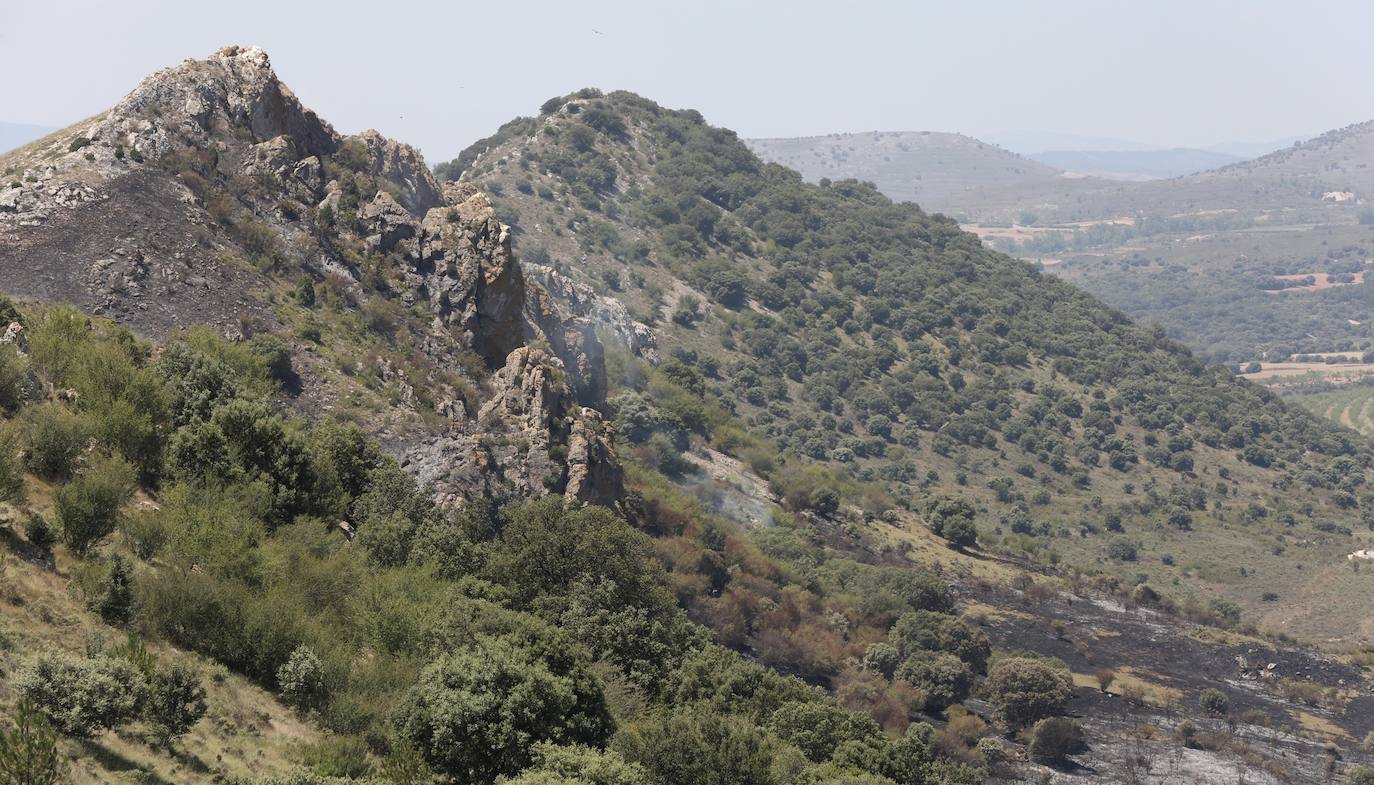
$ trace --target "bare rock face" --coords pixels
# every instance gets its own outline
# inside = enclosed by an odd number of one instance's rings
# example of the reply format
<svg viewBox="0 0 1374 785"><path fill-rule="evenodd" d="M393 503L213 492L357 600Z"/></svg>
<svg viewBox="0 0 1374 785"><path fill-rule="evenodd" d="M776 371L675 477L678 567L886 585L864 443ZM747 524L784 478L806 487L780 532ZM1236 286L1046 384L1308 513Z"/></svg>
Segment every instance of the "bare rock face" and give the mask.
<svg viewBox="0 0 1374 785"><path fill-rule="evenodd" d="M366 147L369 160L369 173L394 185L399 190L401 203L412 215L421 216L446 202L440 187L417 150L407 145L396 142L380 135L377 131L369 129L354 137Z"/></svg>
<svg viewBox="0 0 1374 785"><path fill-rule="evenodd" d="M371 414L374 431L445 504L461 504L486 494L521 497L567 492L569 504L615 503L622 485L610 429L594 408L605 401L603 354L589 318L561 314L543 288L528 282L512 251L511 230L499 221L487 197L468 184L437 184L417 150L370 131L344 138L306 107L278 79L261 49L228 46L203 60L189 60L150 76L114 108L6 161L17 173L0 190L0 288L21 298L66 303L109 316L156 340L185 326L207 324L227 335L240 335L240 324L280 330L279 318L262 294L285 280L328 278L361 307L376 299L401 301L411 330L417 311L431 318L416 347L425 359L408 365L383 357L377 364L383 383L400 392L397 402ZM304 349L296 359L303 372L302 400L335 401L347 392L314 384L350 385L336 375L311 376L309 368L320 359ZM461 358L468 350L483 358L488 371ZM420 406L430 406L437 417L421 416Z"/></svg>
<svg viewBox="0 0 1374 785"><path fill-rule="evenodd" d="M656 334L651 327L634 319L622 303L611 297L599 295L590 287L576 282L549 266L523 263L526 277L548 291L558 302L566 303L575 315L583 318L615 339L632 353L655 365L659 362Z"/></svg>
<svg viewBox="0 0 1374 785"><path fill-rule="evenodd" d="M492 395L481 407L473 430L422 445L405 458L419 480L433 487L439 503L457 507L477 493L506 492L522 498L562 492L569 507L595 503L614 507L623 492L623 474L613 444L613 430L594 409L577 406L559 361L540 349L522 347L510 353L506 364L491 378Z"/></svg>
<svg viewBox="0 0 1374 785"><path fill-rule="evenodd" d="M111 110L89 135L93 139L123 141L146 157L161 157L180 149L186 139L198 139L208 143L246 130L256 142L284 137L291 143L296 158L332 153L340 140L331 127L302 105L292 92L278 80L266 53L257 47L224 47L205 60L190 60L150 76Z"/></svg>

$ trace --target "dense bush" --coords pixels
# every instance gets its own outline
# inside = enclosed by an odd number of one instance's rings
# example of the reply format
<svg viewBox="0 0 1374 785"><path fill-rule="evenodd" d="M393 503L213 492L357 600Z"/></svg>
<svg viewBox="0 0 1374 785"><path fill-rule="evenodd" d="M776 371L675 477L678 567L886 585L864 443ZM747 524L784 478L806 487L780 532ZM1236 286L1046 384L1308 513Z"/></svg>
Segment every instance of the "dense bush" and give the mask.
<svg viewBox="0 0 1374 785"><path fill-rule="evenodd" d="M504 780L505 785L652 785L653 781L642 766L626 761L618 752L579 745L560 746L541 742L533 747L533 764L518 776Z"/></svg>
<svg viewBox="0 0 1374 785"><path fill-rule="evenodd" d="M926 697L926 705L931 708L941 709L962 701L970 694L974 680L974 675L968 664L951 654L940 652L918 652L900 665L895 672L895 677L909 683L924 693Z"/></svg>
<svg viewBox="0 0 1374 785"><path fill-rule="evenodd" d="M514 641L491 640L442 656L426 667L395 715L399 733L423 753L435 768L451 777L474 783L492 783L497 777L515 775L533 763L533 745L542 741L603 747L614 729L598 684L585 667L568 652L556 658L544 657Z"/></svg>
<svg viewBox="0 0 1374 785"><path fill-rule="evenodd" d="M1199 695L1199 706L1209 715L1220 717L1224 716L1229 712L1230 704L1229 698L1223 691L1213 688L1204 688Z"/></svg>
<svg viewBox="0 0 1374 785"><path fill-rule="evenodd" d="M1038 721L1031 730L1029 752L1033 758L1052 763L1064 763L1069 756L1081 750L1084 745L1082 729L1076 722L1063 718L1052 717Z"/></svg>
<svg viewBox="0 0 1374 785"><path fill-rule="evenodd" d="M153 674L148 683L148 691L142 715L152 724L157 738L161 744L168 745L175 739L187 733L207 712L206 693L198 673L188 666L177 665Z"/></svg>
<svg viewBox="0 0 1374 785"><path fill-rule="evenodd" d="M925 651L950 653L967 663L977 672L983 671L991 652L990 643L983 632L954 617L930 611L914 611L902 615L889 631L889 638L901 658L909 658Z"/></svg>
<svg viewBox="0 0 1374 785"><path fill-rule="evenodd" d="M1063 710L1073 691L1072 677L1063 663L1024 657L1007 657L997 661L990 669L983 689L994 706L1000 719L1011 727L1020 727Z"/></svg>
<svg viewBox="0 0 1374 785"><path fill-rule="evenodd" d="M290 657L278 670L276 674L278 688L284 700L290 705L302 710L318 708L325 698L325 688L323 667L321 661L308 646L302 645L291 653Z"/></svg>
<svg viewBox="0 0 1374 785"><path fill-rule="evenodd" d="M63 542L80 557L116 529L123 504L130 498L135 486L135 474L133 468L121 458L113 457L99 460L74 480L57 488L53 497L54 514L61 529Z"/></svg>
<svg viewBox="0 0 1374 785"><path fill-rule="evenodd" d="M70 736L89 737L104 729L116 727L137 717L147 688L144 676L129 661L103 656L87 658L55 651L50 651L38 655L16 679L16 688L23 699L29 701L49 718L59 730Z"/></svg>
<svg viewBox="0 0 1374 785"><path fill-rule="evenodd" d="M738 717L712 714L696 710L684 709L655 714L628 727L616 738L616 747L626 758L647 770L652 781L661 785L773 785L778 782L772 770L773 754L778 743L759 728Z"/></svg>
<svg viewBox="0 0 1374 785"><path fill-rule="evenodd" d="M81 416L51 404L26 409L24 421L28 451L28 468L39 476L52 481L65 481L76 472L81 454L88 444L89 434L89 424Z"/></svg>

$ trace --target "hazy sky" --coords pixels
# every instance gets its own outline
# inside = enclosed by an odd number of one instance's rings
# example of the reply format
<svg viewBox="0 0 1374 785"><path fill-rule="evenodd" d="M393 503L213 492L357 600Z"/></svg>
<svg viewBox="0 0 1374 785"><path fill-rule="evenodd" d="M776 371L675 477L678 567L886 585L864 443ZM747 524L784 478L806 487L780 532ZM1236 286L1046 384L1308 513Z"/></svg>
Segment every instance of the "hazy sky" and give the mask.
<svg viewBox="0 0 1374 785"><path fill-rule="evenodd" d="M877 2L710 2L488 0L484 2L195 0L0 0L0 120L61 126L109 107L149 72L234 42L266 48L281 78L310 106L345 132L371 127L420 147L431 163L448 158L515 115L535 113L544 99L585 86L634 90L667 106L699 108L711 122L750 136L786 136L862 130L952 130L978 134L1010 129L1045 129L1183 146L1308 134L1374 118L1374 84L1366 61L1374 24L1374 3L1327 0L1321 2L1132 0Z"/></svg>

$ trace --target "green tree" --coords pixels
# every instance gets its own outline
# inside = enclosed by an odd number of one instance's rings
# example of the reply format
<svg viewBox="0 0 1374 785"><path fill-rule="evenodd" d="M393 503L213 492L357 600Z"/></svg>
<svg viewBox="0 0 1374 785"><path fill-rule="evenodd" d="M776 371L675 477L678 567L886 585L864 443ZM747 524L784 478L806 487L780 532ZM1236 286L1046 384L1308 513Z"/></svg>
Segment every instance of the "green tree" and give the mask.
<svg viewBox="0 0 1374 785"><path fill-rule="evenodd" d="M1011 727L1021 727L1044 717L1060 712L1072 696L1073 682L1067 668L1055 661L1024 657L1007 657L997 661L990 670L984 688L1000 719Z"/></svg>
<svg viewBox="0 0 1374 785"><path fill-rule="evenodd" d="M28 449L28 466L36 474L51 481L58 482L68 479L76 472L81 454L89 442L89 425L85 419L54 404L29 407L25 410L23 421Z"/></svg>
<svg viewBox="0 0 1374 785"><path fill-rule="evenodd" d="M780 738L798 747L813 762L823 762L829 759L840 744L850 740L874 744L880 739L881 729L871 717L844 709L828 700L789 701L772 714L766 727Z"/></svg>
<svg viewBox="0 0 1374 785"><path fill-rule="evenodd" d="M155 673L149 681L148 693L143 712L144 716L153 726L159 742L165 746L187 733L207 712L207 694L196 671L188 666L176 665L168 669Z"/></svg>
<svg viewBox="0 0 1374 785"><path fill-rule="evenodd" d="M475 646L443 655L425 668L397 711L395 719L399 734L423 753L434 769L463 782L492 783L497 777L515 775L533 763L533 745L542 741L564 744L604 745L614 728L598 683L579 661L544 656L511 640L484 639Z"/></svg>
<svg viewBox="0 0 1374 785"><path fill-rule="evenodd" d="M67 767L58 747L56 734L47 720L33 703L22 700L15 708L10 720L11 728L0 727L0 785L61 785L67 781Z"/></svg>
<svg viewBox="0 0 1374 785"><path fill-rule="evenodd" d="M974 675L968 664L951 654L940 652L928 652L922 651L907 659L895 672L895 677L911 684L925 693L927 708L941 709L964 700L969 695L974 679Z"/></svg>
<svg viewBox="0 0 1374 785"><path fill-rule="evenodd" d="M132 582L132 568L120 555L116 554L111 559L109 567L102 583L100 595L96 599L95 606L98 613L107 624L122 625L128 623L132 617L134 601Z"/></svg>
<svg viewBox="0 0 1374 785"><path fill-rule="evenodd" d="M114 531L118 523L121 507L131 496L135 486L135 475L132 465L118 456L101 459L79 476L56 490L53 497L54 514L61 528L63 541L76 555L84 557L88 550Z"/></svg>
<svg viewBox="0 0 1374 785"><path fill-rule="evenodd" d="M930 528L939 536L947 540L956 547L973 547L977 541L977 531L975 523L976 510L970 502L962 497L943 496L934 498L927 504L926 513Z"/></svg>
<svg viewBox="0 0 1374 785"><path fill-rule="evenodd" d="M982 672L992 651L986 634L962 621L949 615L927 611L914 611L901 615L889 631L889 640L903 660L923 651L946 652L954 655L971 666L975 671Z"/></svg>
<svg viewBox="0 0 1374 785"><path fill-rule="evenodd" d="M494 582L508 586L517 605L527 606L537 599L565 596L579 580L606 578L613 583L618 593L616 600L623 605L642 605L645 599L663 591L655 576L646 566L651 561L649 539L604 507L567 510L560 497L551 497L509 508L502 512L503 527L486 565L486 575Z"/></svg>
<svg viewBox="0 0 1374 785"><path fill-rule="evenodd" d="M21 501L24 496L24 472L18 435L15 429L0 423L0 501Z"/></svg>

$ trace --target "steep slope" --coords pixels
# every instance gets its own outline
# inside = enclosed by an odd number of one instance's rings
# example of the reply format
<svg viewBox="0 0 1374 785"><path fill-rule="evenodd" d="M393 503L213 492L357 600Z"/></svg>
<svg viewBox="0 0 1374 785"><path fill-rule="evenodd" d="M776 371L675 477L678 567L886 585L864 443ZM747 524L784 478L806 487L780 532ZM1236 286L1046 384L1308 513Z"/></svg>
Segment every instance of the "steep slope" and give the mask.
<svg viewBox="0 0 1374 785"><path fill-rule="evenodd" d="M1350 600L1364 576L1350 572L1345 558L1365 530L1370 448L1358 435L1332 427L1215 367L1206 367L1178 345L1028 265L989 251L949 221L891 201L853 180L807 186L795 172L759 161L731 132L709 127L697 113L670 111L631 94L588 91L547 103L541 116L514 121L443 169L498 195L497 211L514 225L521 251L580 283L614 296L655 333L669 376L722 402L750 429L787 454L827 464L831 480L759 464L793 509L833 509L827 486L876 517L910 511L938 530L950 519L975 518L980 542L994 549L1072 566L1108 583L1148 581L1207 613L1232 614L1307 636L1363 640L1374 619ZM730 452L729 441L700 421L642 426L640 395L634 383L615 403L633 440L692 430Z"/></svg>
<svg viewBox="0 0 1374 785"><path fill-rule="evenodd" d="M962 134L930 132L871 132L796 138L753 139L746 142L751 150L762 159L797 170L811 183L822 179L856 179L875 183L881 191L895 201L916 202L929 211L941 211L965 192L1055 180L1062 172L1054 166L1036 162Z"/></svg>
<svg viewBox="0 0 1374 785"><path fill-rule="evenodd" d="M202 61L189 61L151 76L111 110L0 159L8 183L0 195L0 267L6 271L4 291L19 298L71 304L118 320L150 338L164 338L179 329L203 324L240 339L261 332L289 335L302 378L301 407L348 408L444 497L456 501L502 488L519 496L563 490L581 501L613 502L620 490L614 456L595 409L603 386L600 351L586 319L564 320L537 285L527 284L510 251L508 229L496 220L484 196L470 189L436 184L417 151L370 132L344 138L309 110L278 80L262 50L229 47ZM492 441L490 433L512 433L521 439Z"/></svg>

